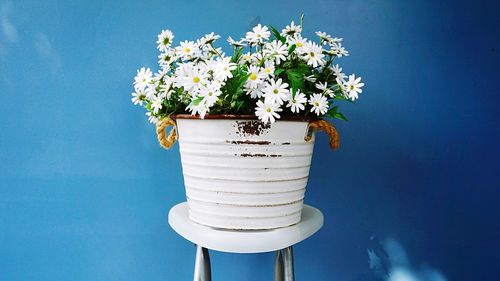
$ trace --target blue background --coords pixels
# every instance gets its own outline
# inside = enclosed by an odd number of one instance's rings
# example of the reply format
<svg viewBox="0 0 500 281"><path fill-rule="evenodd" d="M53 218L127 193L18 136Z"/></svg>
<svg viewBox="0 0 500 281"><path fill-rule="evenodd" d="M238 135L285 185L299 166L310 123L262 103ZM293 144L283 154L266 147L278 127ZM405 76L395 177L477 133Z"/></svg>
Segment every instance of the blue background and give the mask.
<svg viewBox="0 0 500 281"><path fill-rule="evenodd" d="M157 143L153 126L147 123L143 110L130 104L131 86L136 69L144 65L157 69L156 35L164 28L174 30L176 41L197 38L212 31L226 37L240 38L255 21L282 27L305 12L305 36L311 38L317 29L343 38L351 56L340 60L346 72L361 75L366 85L358 103L342 107L350 122L335 122L341 134L341 150L330 152L325 135L318 136L306 202L320 208L326 217L324 229L295 248L297 280L500 280L500 249L499 110L499 4L486 1L260 1L192 1L135 3L128 1L0 1L0 280L191 280L194 248L169 228L166 218L169 208L185 199L178 148L164 152ZM214 280L272 280L273 254L239 255L213 252L212 259Z"/></svg>

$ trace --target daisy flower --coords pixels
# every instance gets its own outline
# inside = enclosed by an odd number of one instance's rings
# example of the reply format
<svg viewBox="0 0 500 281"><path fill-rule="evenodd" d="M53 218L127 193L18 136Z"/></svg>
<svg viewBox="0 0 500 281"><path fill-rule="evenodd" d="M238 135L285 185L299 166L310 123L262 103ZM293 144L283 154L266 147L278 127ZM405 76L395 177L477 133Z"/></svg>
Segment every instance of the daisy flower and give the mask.
<svg viewBox="0 0 500 281"><path fill-rule="evenodd" d="M298 33L301 33L302 29L303 28L299 25L295 25L293 20L292 22L283 29L281 33L282 36L293 36Z"/></svg>
<svg viewBox="0 0 500 281"><path fill-rule="evenodd" d="M156 43L158 44L157 48L162 52L166 52L167 50L171 45L173 41L174 37L174 36L171 30L166 29L168 30L162 30L162 32L158 35L158 39Z"/></svg>
<svg viewBox="0 0 500 281"><path fill-rule="evenodd" d="M266 60L264 63L263 69L262 72L269 77L274 77L275 67L274 62L269 60Z"/></svg>
<svg viewBox="0 0 500 281"><path fill-rule="evenodd" d="M282 79L281 78L276 81L273 79L269 82L271 83L266 83L266 87L264 89L264 96L266 103L276 103L280 105L282 105L284 101L288 100L289 90L287 89L288 85L287 83L282 83Z"/></svg>
<svg viewBox="0 0 500 281"><path fill-rule="evenodd" d="M324 32L318 31L315 34L320 38L321 42L321 44L326 44L332 42L333 38L331 36Z"/></svg>
<svg viewBox="0 0 500 281"><path fill-rule="evenodd" d="M276 112L281 112L282 110L277 103L261 102L263 101L259 100L256 105L258 106L255 109L255 115L263 122L267 124L268 123L274 123L276 118L280 118L280 115Z"/></svg>
<svg viewBox="0 0 500 281"><path fill-rule="evenodd" d="M226 81L228 78L232 78L233 76L232 72L231 71L236 69L236 64L231 62L231 58L229 57L225 57L221 59L219 59L215 62L213 70L215 79L222 81Z"/></svg>
<svg viewBox="0 0 500 281"><path fill-rule="evenodd" d="M264 90L265 84L263 83L261 83L257 85L257 88L251 88L246 85L245 86L245 91L248 96L249 94L252 99L259 98L264 94Z"/></svg>
<svg viewBox="0 0 500 281"><path fill-rule="evenodd" d="M275 40L270 43L267 43L263 51L264 55L269 56L271 59L275 60L276 64L280 64L280 62L286 60L286 55L287 57L288 51L287 46L280 41L276 40Z"/></svg>
<svg viewBox="0 0 500 281"><path fill-rule="evenodd" d="M199 114L201 119L205 119L204 118L206 114L209 110L206 104L202 102L199 102L198 105L193 105L195 104L191 103L187 106L186 110L191 111L191 115L194 115Z"/></svg>
<svg viewBox="0 0 500 281"><path fill-rule="evenodd" d="M324 114L326 113L328 109L328 105L327 98L321 94L313 94L309 100L309 104L313 107L309 110L319 116Z"/></svg>
<svg viewBox="0 0 500 281"><path fill-rule="evenodd" d="M131 94L132 96L131 100L134 105L138 105L142 106L146 97L144 91L138 91Z"/></svg>
<svg viewBox="0 0 500 281"><path fill-rule="evenodd" d="M321 52L323 51L322 47L317 44L314 42L307 42L305 46L304 47L304 59L308 62L306 63L314 68L320 65L324 65L325 61L323 60L324 54Z"/></svg>
<svg viewBox="0 0 500 281"><path fill-rule="evenodd" d="M252 65L248 67L248 70L249 76L245 84L247 87L248 88L256 88L262 83L265 76L260 70L257 66Z"/></svg>
<svg viewBox="0 0 500 281"><path fill-rule="evenodd" d="M337 43L339 44L331 44L331 51L338 57L349 56L349 52L340 44L342 43Z"/></svg>
<svg viewBox="0 0 500 281"><path fill-rule="evenodd" d="M361 77L356 78L354 74L350 75L349 74L349 78L347 82L346 81L344 85L347 93L348 98L349 98L353 101L357 99L358 99L358 94L363 92L361 88L364 86L364 83L361 83Z"/></svg>
<svg viewBox="0 0 500 281"><path fill-rule="evenodd" d="M153 98L151 102L151 106L153 113L153 114L157 114L160 109L161 109L163 105L162 104L162 100L161 98L157 96L153 96Z"/></svg>
<svg viewBox="0 0 500 281"><path fill-rule="evenodd" d="M230 37L228 37L227 42L231 45L235 47L244 47L247 45L242 42L244 42L243 39L242 39L238 41L236 41Z"/></svg>
<svg viewBox="0 0 500 281"><path fill-rule="evenodd" d="M305 109L305 104L307 101L306 97L304 93L300 92L300 90L297 90L297 91L294 98L290 97L287 107L291 107L291 111L294 113L300 113L298 112Z"/></svg>
<svg viewBox="0 0 500 281"><path fill-rule="evenodd" d="M158 123L159 119L159 118L155 116L150 112L146 112L146 116L148 116L148 120L149 122L154 124Z"/></svg>
<svg viewBox="0 0 500 281"><path fill-rule="evenodd" d="M185 60L188 59L192 58L197 52L198 47L195 42L186 40L186 41L181 42L180 45L176 49L180 57Z"/></svg>
<svg viewBox="0 0 500 281"><path fill-rule="evenodd" d="M252 58L252 54L250 52L246 52L248 53L243 54L240 59L241 64L242 63L251 62Z"/></svg>
<svg viewBox="0 0 500 281"><path fill-rule="evenodd" d="M287 40L290 46L291 45L296 45L296 49L294 51L295 53L300 54L304 53L304 47L306 44L308 40L305 38L301 38L303 37L299 34L296 34L292 37L288 37Z"/></svg>
<svg viewBox="0 0 500 281"><path fill-rule="evenodd" d="M220 36L215 34L214 33L214 32L209 33L211 34L206 34L204 37L200 38L199 43L199 45L207 45L211 44L216 40L220 38Z"/></svg>
<svg viewBox="0 0 500 281"><path fill-rule="evenodd" d="M195 66L190 69L190 70L184 78L181 83L184 88L184 90L189 91L193 90L194 91L198 90L202 85L206 83L209 75L206 70L197 66Z"/></svg>
<svg viewBox="0 0 500 281"><path fill-rule="evenodd" d="M203 98L202 103L206 104L207 107L212 107L216 102L221 93L220 89L221 85L220 84L216 82L212 82L201 88L200 87L199 93Z"/></svg>
<svg viewBox="0 0 500 281"><path fill-rule="evenodd" d="M321 83L316 83L316 88L322 91L322 93L331 97L332 97L334 96L334 92L329 88L327 82L323 83L319 82Z"/></svg>
<svg viewBox="0 0 500 281"><path fill-rule="evenodd" d="M342 68L337 64L330 68L336 77L336 81L338 78L338 81L344 81L344 80L347 76L342 72Z"/></svg>
<svg viewBox="0 0 500 281"><path fill-rule="evenodd" d="M259 24L253 28L252 31L247 32L246 35L246 39L249 43L253 44L260 43L262 44L264 40L267 40L270 36L270 32L267 27L268 26L263 26Z"/></svg>
<svg viewBox="0 0 500 281"><path fill-rule="evenodd" d="M153 78L153 74L151 70L148 68L147 69L143 67L139 70L137 70L137 74L134 79L134 83L133 83L136 90L137 91L141 91L145 89L151 82Z"/></svg>

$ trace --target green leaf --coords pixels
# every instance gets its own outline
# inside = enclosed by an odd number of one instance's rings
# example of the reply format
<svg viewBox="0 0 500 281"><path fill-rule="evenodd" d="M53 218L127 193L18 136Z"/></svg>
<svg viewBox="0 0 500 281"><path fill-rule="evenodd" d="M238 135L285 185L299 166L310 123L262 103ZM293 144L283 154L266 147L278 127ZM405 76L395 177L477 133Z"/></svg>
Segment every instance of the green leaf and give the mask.
<svg viewBox="0 0 500 281"><path fill-rule="evenodd" d="M237 48L235 53L233 55L231 59L231 62L235 63L238 62L242 54L243 48Z"/></svg>
<svg viewBox="0 0 500 281"><path fill-rule="evenodd" d="M203 98L202 96L198 96L198 97L192 100L191 102L194 106L198 106L199 104L203 99Z"/></svg>
<svg viewBox="0 0 500 281"><path fill-rule="evenodd" d="M276 75L278 75L285 71L285 69L283 68L277 68L274 73Z"/></svg>
<svg viewBox="0 0 500 281"><path fill-rule="evenodd" d="M334 118L341 119L339 120L345 121L347 122L348 120L342 113L338 112L332 117Z"/></svg>
<svg viewBox="0 0 500 281"><path fill-rule="evenodd" d="M282 37L280 33L277 29L272 26L268 26L271 28L271 31L275 38L283 43L286 43L286 41L285 37Z"/></svg>
<svg viewBox="0 0 500 281"><path fill-rule="evenodd" d="M288 55L292 54L295 49L296 49L296 45L294 43L293 45L289 47L288 51Z"/></svg>

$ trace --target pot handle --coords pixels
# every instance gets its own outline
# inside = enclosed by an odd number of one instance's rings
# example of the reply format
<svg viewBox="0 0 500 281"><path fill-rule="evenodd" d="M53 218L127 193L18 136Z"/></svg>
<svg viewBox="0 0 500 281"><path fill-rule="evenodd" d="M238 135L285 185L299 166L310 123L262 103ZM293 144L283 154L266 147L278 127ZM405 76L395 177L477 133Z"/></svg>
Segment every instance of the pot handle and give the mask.
<svg viewBox="0 0 500 281"><path fill-rule="evenodd" d="M325 132L329 137L329 144L332 149L337 150L339 147L339 135L336 129L332 124L325 120L315 120L308 123L308 129L306 137L304 139L309 142L312 138L312 131L313 129L317 130L321 130Z"/></svg>
<svg viewBox="0 0 500 281"><path fill-rule="evenodd" d="M170 149L175 143L177 139L177 132L176 125L175 121L168 117L167 117L159 121L156 125L156 131L158 140L161 146L166 149ZM166 133L166 129L171 126L173 127L167 137Z"/></svg>

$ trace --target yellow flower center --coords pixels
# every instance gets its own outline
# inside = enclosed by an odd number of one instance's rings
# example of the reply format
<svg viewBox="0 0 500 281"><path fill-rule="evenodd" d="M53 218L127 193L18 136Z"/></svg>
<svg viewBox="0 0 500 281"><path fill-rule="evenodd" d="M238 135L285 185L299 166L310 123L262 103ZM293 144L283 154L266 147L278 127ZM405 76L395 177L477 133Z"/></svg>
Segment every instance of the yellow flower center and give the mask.
<svg viewBox="0 0 500 281"><path fill-rule="evenodd" d="M191 49L187 47L184 49L185 54L186 53L190 53Z"/></svg>
<svg viewBox="0 0 500 281"><path fill-rule="evenodd" d="M261 37L261 34L258 34L256 35L258 39L259 38Z"/></svg>
<svg viewBox="0 0 500 281"><path fill-rule="evenodd" d="M317 102L314 103L316 107L319 107L319 103Z"/></svg>
<svg viewBox="0 0 500 281"><path fill-rule="evenodd" d="M354 86L352 84L349 88L351 89L349 90L353 90L354 88Z"/></svg>
<svg viewBox="0 0 500 281"><path fill-rule="evenodd" d="M222 68L225 70L223 71L227 71L228 68L226 67Z"/></svg>
<svg viewBox="0 0 500 281"><path fill-rule="evenodd" d="M271 112L271 108L268 107L266 110L269 114Z"/></svg>
<svg viewBox="0 0 500 281"><path fill-rule="evenodd" d="M265 70L264 71L269 74L271 72L269 68L265 68Z"/></svg>
<svg viewBox="0 0 500 281"><path fill-rule="evenodd" d="M249 77L250 79L254 81L255 80L257 79L257 75L254 73L252 73Z"/></svg>
<svg viewBox="0 0 500 281"><path fill-rule="evenodd" d="M278 94L279 92L279 90L278 89L274 89L273 92L274 94Z"/></svg>
<svg viewBox="0 0 500 281"><path fill-rule="evenodd" d="M296 46L298 47L302 47L303 45L303 43L301 42L296 42Z"/></svg>
<svg viewBox="0 0 500 281"><path fill-rule="evenodd" d="M315 53L311 52L310 53L310 57L314 57L315 55Z"/></svg>
<svg viewBox="0 0 500 281"><path fill-rule="evenodd" d="M200 82L200 78L198 76L194 76L196 77L193 77L193 82L195 83L199 83Z"/></svg>
<svg viewBox="0 0 500 281"><path fill-rule="evenodd" d="M209 91L208 96L212 96L213 94L214 93L210 92Z"/></svg>

